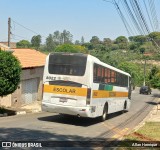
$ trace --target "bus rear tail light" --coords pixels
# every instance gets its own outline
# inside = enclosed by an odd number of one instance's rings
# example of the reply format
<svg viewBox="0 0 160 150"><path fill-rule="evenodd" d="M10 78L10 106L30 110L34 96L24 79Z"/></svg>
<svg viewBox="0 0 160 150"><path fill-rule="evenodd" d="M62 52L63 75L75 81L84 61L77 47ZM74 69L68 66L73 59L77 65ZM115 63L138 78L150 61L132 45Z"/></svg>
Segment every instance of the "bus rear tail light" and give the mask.
<svg viewBox="0 0 160 150"><path fill-rule="evenodd" d="M89 105L90 104L91 92L91 88L87 88L87 97L86 104Z"/></svg>

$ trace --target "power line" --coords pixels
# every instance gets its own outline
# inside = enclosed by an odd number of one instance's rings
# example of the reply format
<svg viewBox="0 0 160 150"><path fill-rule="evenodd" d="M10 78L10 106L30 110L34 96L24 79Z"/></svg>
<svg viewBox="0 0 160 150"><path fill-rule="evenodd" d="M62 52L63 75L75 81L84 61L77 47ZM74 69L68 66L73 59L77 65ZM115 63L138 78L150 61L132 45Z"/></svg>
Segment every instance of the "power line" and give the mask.
<svg viewBox="0 0 160 150"><path fill-rule="evenodd" d="M155 29L158 30L159 29L158 18L157 20L157 15L155 7L154 0L148 0L148 1L150 8L152 18L154 25Z"/></svg>
<svg viewBox="0 0 160 150"><path fill-rule="evenodd" d="M13 22L18 25L31 32L38 35L40 34L38 33L37 32L33 30L28 28L29 27L26 27L23 25L17 22L12 19ZM45 36L41 35L41 37L47 38Z"/></svg>
<svg viewBox="0 0 160 150"><path fill-rule="evenodd" d="M130 8L128 3L127 0L122 0L124 4L124 6L125 6L132 21L135 27L140 34L143 34L143 32L139 26L139 25L136 19L133 14L131 9Z"/></svg>
<svg viewBox="0 0 160 150"><path fill-rule="evenodd" d="M149 35L150 31L150 30L148 26L144 15L143 16L143 12L140 6L140 5L137 0L134 0L140 15L142 21L145 27L147 32L148 32Z"/></svg>
<svg viewBox="0 0 160 150"><path fill-rule="evenodd" d="M120 17L127 31L128 35L129 36L133 35L133 33L130 26L129 25L122 12L117 2L115 1L117 0L113 0L114 6L115 6Z"/></svg>
<svg viewBox="0 0 160 150"><path fill-rule="evenodd" d="M143 25L142 19L136 4L134 0L130 0L130 4L134 13L134 15L136 18L142 32L142 33L140 34L145 35L147 34L145 28L144 27L144 23Z"/></svg>
<svg viewBox="0 0 160 150"><path fill-rule="evenodd" d="M11 35L15 37L15 36L20 38L23 39L28 39L28 38L18 35L11 33Z"/></svg>
<svg viewBox="0 0 160 150"><path fill-rule="evenodd" d="M132 21L132 18L128 10L128 7L125 7L125 3L126 5L125 1L127 0L120 0L125 11L125 13L126 13L128 18L133 30L134 30L137 35L137 30L134 25Z"/></svg>
<svg viewBox="0 0 160 150"><path fill-rule="evenodd" d="M149 14L149 12L147 8L146 1L147 0L143 0L144 5L147 13L147 15L149 19L150 24L153 31L154 31L153 22L152 24L151 18Z"/></svg>

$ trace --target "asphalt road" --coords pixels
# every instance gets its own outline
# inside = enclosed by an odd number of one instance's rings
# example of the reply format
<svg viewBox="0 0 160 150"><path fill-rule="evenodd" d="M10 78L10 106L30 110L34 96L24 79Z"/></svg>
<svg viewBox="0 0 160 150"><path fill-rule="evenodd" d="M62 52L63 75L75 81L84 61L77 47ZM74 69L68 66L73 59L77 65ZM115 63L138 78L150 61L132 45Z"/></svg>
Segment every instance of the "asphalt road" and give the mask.
<svg viewBox="0 0 160 150"><path fill-rule="evenodd" d="M109 139L107 138L115 139L119 139L125 135L142 121L151 110L155 104L154 100L159 93L156 89L153 91L152 95L140 95L137 89L132 94L132 101L130 111L126 113L122 114L121 112L110 114L105 122L100 122L99 118L91 119L87 118L67 117L62 116L57 114L53 114L44 112L32 114L21 115L5 117L0 117L0 141L33 141L37 140L42 141L68 141L72 140L83 141L87 141L95 139Z"/></svg>

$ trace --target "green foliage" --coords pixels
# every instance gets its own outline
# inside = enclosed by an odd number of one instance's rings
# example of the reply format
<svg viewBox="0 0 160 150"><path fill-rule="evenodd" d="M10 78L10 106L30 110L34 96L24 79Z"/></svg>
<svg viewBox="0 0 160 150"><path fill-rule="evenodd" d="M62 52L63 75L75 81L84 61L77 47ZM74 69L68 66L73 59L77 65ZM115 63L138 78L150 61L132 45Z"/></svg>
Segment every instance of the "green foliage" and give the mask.
<svg viewBox="0 0 160 150"><path fill-rule="evenodd" d="M21 67L19 62L16 57L11 54L11 53L3 51L0 50L0 71L1 69L0 74L0 96L5 96L12 93L16 90L18 85L20 81L20 79Z"/></svg>
<svg viewBox="0 0 160 150"><path fill-rule="evenodd" d="M84 38L82 35L81 40L81 44L83 45L85 43Z"/></svg>
<svg viewBox="0 0 160 150"><path fill-rule="evenodd" d="M91 38L90 43L92 43L94 45L101 43L100 42L99 38L96 36L92 36L92 40Z"/></svg>
<svg viewBox="0 0 160 150"><path fill-rule="evenodd" d="M139 65L129 62L123 62L119 64L118 67L120 69L124 71L129 73L131 75L132 79L132 83L135 85L141 85L143 80L143 73L139 71L141 70L141 69Z"/></svg>
<svg viewBox="0 0 160 150"><path fill-rule="evenodd" d="M120 50L121 49L127 49L128 45L127 46L128 42L128 41L126 37L124 36L119 36L118 38L117 36L115 43L118 44Z"/></svg>
<svg viewBox="0 0 160 150"><path fill-rule="evenodd" d="M71 44L72 43L72 39L73 35L68 31L67 30L63 30L63 32L61 34L61 39L60 37L61 41L61 44L68 44L66 43Z"/></svg>
<svg viewBox="0 0 160 150"><path fill-rule="evenodd" d="M147 36L139 35L137 36L133 36L129 37L129 40L132 42L137 42L143 44L145 42L147 42Z"/></svg>
<svg viewBox="0 0 160 150"><path fill-rule="evenodd" d="M136 49L137 51L140 45L139 43L131 42L129 46L130 51L131 50L134 50L135 51Z"/></svg>
<svg viewBox="0 0 160 150"><path fill-rule="evenodd" d="M139 49L141 54L144 54L145 52L145 48L144 47L140 47L140 49Z"/></svg>
<svg viewBox="0 0 160 150"><path fill-rule="evenodd" d="M98 58L102 61L106 63L115 67L119 67L132 74L134 82L134 84L138 85L142 85L143 81L143 75L144 65L141 61L145 59L148 60L160 60L160 54L157 53L157 49L155 48L155 44L152 39L160 46L160 32L153 32L146 36L141 35L129 37L129 42L128 39L124 36L120 36L115 39L116 40L112 40L109 38L104 38L102 42L97 36L92 36L90 42L86 42L85 43L83 35L80 40L76 40L72 45L72 40L73 36L69 31L65 30L62 31L64 32L56 31L52 34L49 34L44 45L40 45L41 39L40 35L36 36L33 37L31 41L32 45L31 46L37 49L41 48L40 49L44 52L47 53L51 51L62 52L81 53L85 53L89 52L92 55ZM154 87L157 87L157 83L156 85L154 85L155 81L159 83L159 76L157 73L155 76L152 80L148 78L148 74L149 68L147 65L146 82L147 83L151 82ZM149 56L144 55L142 55L146 53L152 54L154 55L147 55ZM24 45L28 45L26 44L22 44L19 46ZM135 69L136 70L135 72L131 71ZM38 38L39 36L39 40L37 40Z"/></svg>
<svg viewBox="0 0 160 150"><path fill-rule="evenodd" d="M128 41L126 37L124 36L120 36L116 38L116 42L117 44L122 43L127 43Z"/></svg>
<svg viewBox="0 0 160 150"><path fill-rule="evenodd" d="M150 83L153 88L157 88L160 89L160 69L155 66L151 69L149 76L149 79Z"/></svg>
<svg viewBox="0 0 160 150"><path fill-rule="evenodd" d="M87 48L85 49L91 50L95 49L94 48L93 44L89 43L85 43L81 45Z"/></svg>
<svg viewBox="0 0 160 150"><path fill-rule="evenodd" d="M53 39L54 39L52 34L48 34L50 35L46 38L46 50L49 51L53 51L55 49L56 45L56 44Z"/></svg>
<svg viewBox="0 0 160 150"><path fill-rule="evenodd" d="M39 50L41 42L41 35L36 35L38 36L33 36L31 40L32 47L36 49L37 50Z"/></svg>
<svg viewBox="0 0 160 150"><path fill-rule="evenodd" d="M16 45L17 48L30 48L31 47L31 43L29 41L25 40L22 40L16 43Z"/></svg>
<svg viewBox="0 0 160 150"><path fill-rule="evenodd" d="M60 45L56 47L55 52L64 52L77 53L87 53L87 51L84 46L69 44L62 44L64 45Z"/></svg>
<svg viewBox="0 0 160 150"><path fill-rule="evenodd" d="M149 37L150 38L155 39L153 40L160 39L160 32L153 32L148 35Z"/></svg>
<svg viewBox="0 0 160 150"><path fill-rule="evenodd" d="M75 45L81 45L80 41L78 40L76 40L75 43Z"/></svg>

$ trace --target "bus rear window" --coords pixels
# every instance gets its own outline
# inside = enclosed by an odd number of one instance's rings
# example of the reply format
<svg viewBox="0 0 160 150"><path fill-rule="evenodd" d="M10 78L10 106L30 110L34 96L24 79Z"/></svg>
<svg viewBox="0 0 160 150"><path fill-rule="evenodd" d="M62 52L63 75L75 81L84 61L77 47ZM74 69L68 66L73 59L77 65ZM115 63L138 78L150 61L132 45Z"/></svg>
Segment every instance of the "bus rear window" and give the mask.
<svg viewBox="0 0 160 150"><path fill-rule="evenodd" d="M86 67L87 56L86 55L78 54L71 54L73 55L67 54L62 54L54 53L56 54L51 54L49 57L49 64L48 69L50 74L68 75L79 76L83 76L85 72L86 68Z"/></svg>

